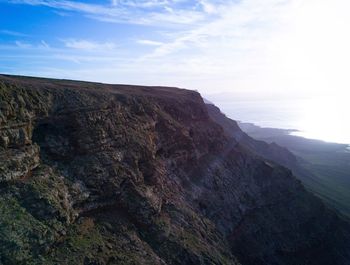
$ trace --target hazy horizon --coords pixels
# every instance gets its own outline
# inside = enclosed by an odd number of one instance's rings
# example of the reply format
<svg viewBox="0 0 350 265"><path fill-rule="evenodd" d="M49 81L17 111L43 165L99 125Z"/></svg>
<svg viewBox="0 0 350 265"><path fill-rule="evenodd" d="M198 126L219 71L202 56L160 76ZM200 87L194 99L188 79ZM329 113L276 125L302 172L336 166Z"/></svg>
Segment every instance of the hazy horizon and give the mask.
<svg viewBox="0 0 350 265"><path fill-rule="evenodd" d="M220 108L225 115L232 119L242 122L252 123L259 126L267 128L275 128L291 130L298 130L291 134L311 139L322 140L328 142L344 144L350 144L350 134L346 125L336 117L342 113L334 113L339 110L346 110L348 107L346 100L341 102L337 101L338 108L330 111L324 107L326 103L335 99L323 98L309 98L289 99L285 98L281 99L245 99L241 97L229 101L225 100L221 100L210 95L205 97Z"/></svg>
<svg viewBox="0 0 350 265"><path fill-rule="evenodd" d="M295 134L306 138L321 140L328 142L346 144L350 144L350 127L348 123L346 114L350 112L350 107L348 102L348 98L339 98L335 96L322 96L318 95L312 96L299 95L299 97L292 98L285 95L275 95L271 94L267 97L263 98L249 93L240 93L234 94L219 93L215 94L204 94L203 97L212 102L220 108L224 114L233 119L243 122L253 123L262 127L298 130Z"/></svg>
<svg viewBox="0 0 350 265"><path fill-rule="evenodd" d="M110 1L26 0L0 0L0 43L1 73L115 83L174 86L197 90L207 98L211 99L232 118L246 117L246 121L254 122L259 125L272 124L276 127L292 126L304 132L304 136L330 141L350 143L350 127L346 117L350 110L347 102L350 97L350 81L348 70L350 59L350 33L348 29L350 18L347 13L350 3L345 0L282 0L270 0L262 2L257 0L191 0L114 0Z"/></svg>

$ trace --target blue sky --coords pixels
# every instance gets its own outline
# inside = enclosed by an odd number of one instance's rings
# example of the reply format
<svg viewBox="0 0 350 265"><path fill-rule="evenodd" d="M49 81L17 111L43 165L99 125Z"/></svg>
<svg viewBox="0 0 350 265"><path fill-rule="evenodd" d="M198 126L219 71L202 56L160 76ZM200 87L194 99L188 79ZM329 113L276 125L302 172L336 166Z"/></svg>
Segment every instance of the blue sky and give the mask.
<svg viewBox="0 0 350 265"><path fill-rule="evenodd" d="M16 0L8 1L0 0L0 72L5 73L67 78L118 83L126 83L170 85L199 89L212 90L234 86L241 90L253 88L250 79L256 75L260 75L257 68L264 64L267 41L283 27L284 19L279 13L294 7L296 1L267 0L263 5L256 0L190 0L123 0L101 1L37 0Z"/></svg>
<svg viewBox="0 0 350 265"><path fill-rule="evenodd" d="M347 11L350 7L347 0L198 0L96 0L81 1L59 0L0 0L0 72L5 73L76 79L117 83L132 83L136 84L177 86L200 90L206 94L230 94L234 92L260 97L261 93L273 95L277 97L304 96L333 93L335 87L344 92L350 84L347 71L350 54L349 50L350 40L348 28L350 21Z"/></svg>
<svg viewBox="0 0 350 265"><path fill-rule="evenodd" d="M169 1L88 1L80 2L74 1L25 0L21 1L0 1L0 54L1 60L0 71L4 73L12 73L83 79L111 82L127 82L146 83L153 82L146 77L150 65L158 64L152 58L163 56L174 52L176 47L170 47L174 39L202 23L208 22L215 14L211 15L206 12L206 4L199 1L183 1L179 0Z"/></svg>

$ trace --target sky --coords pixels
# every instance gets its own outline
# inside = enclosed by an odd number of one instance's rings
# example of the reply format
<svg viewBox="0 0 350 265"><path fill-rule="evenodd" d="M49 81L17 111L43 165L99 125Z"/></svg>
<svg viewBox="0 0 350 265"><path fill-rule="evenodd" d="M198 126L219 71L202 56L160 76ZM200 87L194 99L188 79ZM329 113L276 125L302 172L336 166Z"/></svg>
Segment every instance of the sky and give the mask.
<svg viewBox="0 0 350 265"><path fill-rule="evenodd" d="M200 91L203 95L219 104L248 99L258 101L267 100L306 99L311 100L309 111L303 116L304 124L308 124L316 130L326 130L322 124L324 118L338 116L340 123L346 123L345 117L350 111L346 106L350 97L350 15L350 1L346 0L146 0L78 1L60 0L0 0L0 72L4 73L118 83L176 86ZM350 126L344 129L338 127L337 131L345 131L350 137Z"/></svg>

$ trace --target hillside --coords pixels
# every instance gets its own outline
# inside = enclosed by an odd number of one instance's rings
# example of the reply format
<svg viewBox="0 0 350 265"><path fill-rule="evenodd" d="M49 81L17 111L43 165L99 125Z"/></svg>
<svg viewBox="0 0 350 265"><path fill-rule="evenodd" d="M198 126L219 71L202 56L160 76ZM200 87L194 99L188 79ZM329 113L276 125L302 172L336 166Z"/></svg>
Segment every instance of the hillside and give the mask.
<svg viewBox="0 0 350 265"><path fill-rule="evenodd" d="M246 133L255 138L270 143L274 142L289 149L294 154L302 159L299 164L310 173L302 179L304 184L311 190L319 196L330 205L346 215L350 217L350 153L347 144L342 144L330 143L317 140L308 139L296 136L290 135L289 131L270 128L264 128L246 123L240 123L239 125Z"/></svg>
<svg viewBox="0 0 350 265"><path fill-rule="evenodd" d="M350 225L348 220L329 209L316 197L307 191L289 170L252 152L251 148L225 133L224 129L210 117L202 98L197 92L176 88L112 85L72 81L9 76L1 75L0 81L0 264L214 264L270 265L274 264L345 265L350 263Z"/></svg>

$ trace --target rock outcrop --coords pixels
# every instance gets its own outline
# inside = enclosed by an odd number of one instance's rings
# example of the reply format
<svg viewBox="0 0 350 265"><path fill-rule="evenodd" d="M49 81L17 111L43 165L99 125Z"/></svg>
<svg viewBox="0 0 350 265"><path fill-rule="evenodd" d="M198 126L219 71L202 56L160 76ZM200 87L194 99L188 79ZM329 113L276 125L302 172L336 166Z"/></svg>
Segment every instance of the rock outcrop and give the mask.
<svg viewBox="0 0 350 265"><path fill-rule="evenodd" d="M236 139L225 134L224 129L210 117L202 98L197 92L174 88L130 86L6 76L0 76L0 264L244 264L299 264L350 264L350 222L326 208L321 201L306 191L287 169L257 156Z"/></svg>

